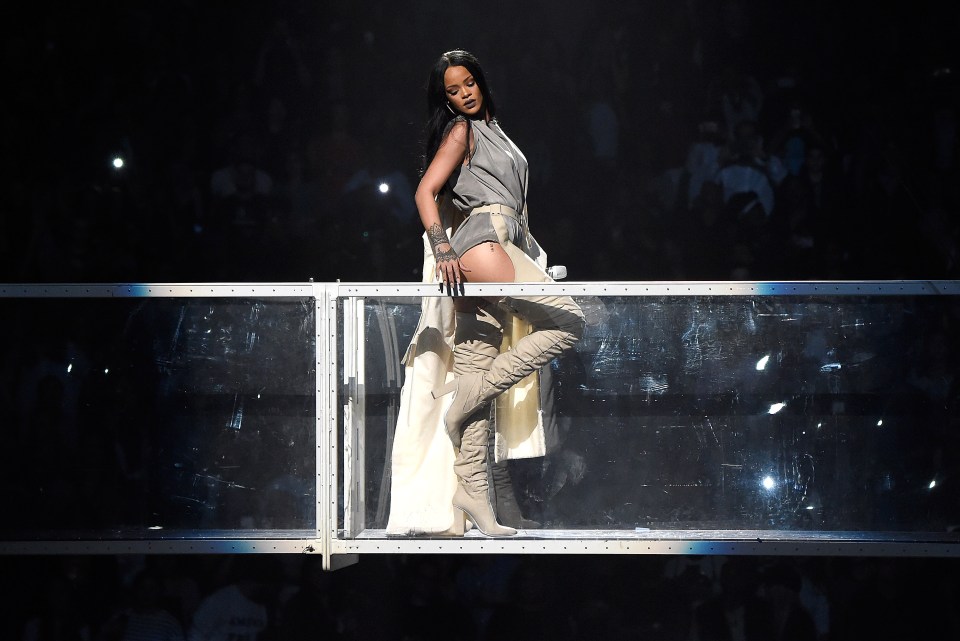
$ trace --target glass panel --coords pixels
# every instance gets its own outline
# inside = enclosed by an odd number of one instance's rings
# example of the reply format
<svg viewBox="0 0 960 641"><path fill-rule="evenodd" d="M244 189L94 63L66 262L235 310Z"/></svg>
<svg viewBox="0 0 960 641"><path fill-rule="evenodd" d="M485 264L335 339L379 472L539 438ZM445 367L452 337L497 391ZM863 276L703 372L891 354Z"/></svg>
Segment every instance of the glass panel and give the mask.
<svg viewBox="0 0 960 641"><path fill-rule="evenodd" d="M315 529L315 420L314 299L77 298L73 299L0 299L0 322L7 346L3 363L6 414L2 423L3 447L4 520L0 535L5 540L73 538L152 538L187 531Z"/></svg>
<svg viewBox="0 0 960 641"><path fill-rule="evenodd" d="M508 461L513 487L524 514L549 529L773 529L777 530L939 533L953 541L960 488L955 479L958 447L957 413L957 299L946 296L799 297L783 296L577 298L587 316L586 333L571 354L549 365L555 420L545 420L547 456ZM419 299L366 300L366 522L369 529L385 528L389 508L391 432L400 388L385 373L408 345L420 314ZM378 315L390 320L398 336L398 350L387 349Z"/></svg>
<svg viewBox="0 0 960 641"><path fill-rule="evenodd" d="M365 448L363 460L365 499L362 507L366 528L384 528L389 514L389 496L391 485L391 458L394 430L399 409L399 389L405 379L401 358L416 330L420 315L420 299L375 299L367 298L364 305L365 393L363 399L365 406L364 436Z"/></svg>

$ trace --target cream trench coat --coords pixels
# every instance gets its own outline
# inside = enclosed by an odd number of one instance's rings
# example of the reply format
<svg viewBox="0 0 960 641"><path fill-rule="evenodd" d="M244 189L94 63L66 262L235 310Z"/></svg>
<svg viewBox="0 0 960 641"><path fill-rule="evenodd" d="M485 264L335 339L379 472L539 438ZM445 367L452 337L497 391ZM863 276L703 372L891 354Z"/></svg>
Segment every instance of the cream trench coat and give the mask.
<svg viewBox="0 0 960 641"><path fill-rule="evenodd" d="M443 417L453 395L434 399L430 392L452 378L452 367L456 317L452 297L423 297L420 321L403 359L404 377L392 451L390 512L386 532L392 535L451 534L458 531L452 499L458 483L453 470L455 450L445 430ZM545 456L546 448L538 378L535 372L500 396L496 402L494 455L496 461ZM529 331L526 321L512 315L511 323L504 328L503 351ZM433 253L426 232L423 236L423 283L437 283ZM529 242L522 250L546 272L546 254L528 233ZM458 222L459 213L450 205L441 202L440 215L449 237Z"/></svg>

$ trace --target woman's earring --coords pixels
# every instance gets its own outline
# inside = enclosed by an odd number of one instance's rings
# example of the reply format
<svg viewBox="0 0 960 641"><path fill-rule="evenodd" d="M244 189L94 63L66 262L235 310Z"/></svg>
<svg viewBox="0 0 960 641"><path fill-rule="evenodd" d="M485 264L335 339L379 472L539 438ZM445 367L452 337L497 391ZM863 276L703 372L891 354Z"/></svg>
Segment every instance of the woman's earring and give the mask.
<svg viewBox="0 0 960 641"><path fill-rule="evenodd" d="M456 112L452 107L449 102L445 104L447 108L452 114L456 115Z"/></svg>

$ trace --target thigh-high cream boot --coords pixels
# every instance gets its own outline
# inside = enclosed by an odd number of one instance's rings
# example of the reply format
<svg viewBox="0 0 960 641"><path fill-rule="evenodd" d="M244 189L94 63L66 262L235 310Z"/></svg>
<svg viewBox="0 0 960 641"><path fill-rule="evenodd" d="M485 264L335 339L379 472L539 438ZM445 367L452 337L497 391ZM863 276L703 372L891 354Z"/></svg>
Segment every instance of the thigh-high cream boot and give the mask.
<svg viewBox="0 0 960 641"><path fill-rule="evenodd" d="M489 536L510 536L516 534L516 530L499 524L491 502L489 479L490 404L476 409L464 420L461 434L460 424L447 426L451 439L459 449L454 462L454 470L458 478L458 486L453 498L453 505L464 512L483 533ZM475 313L457 313L457 326L454 351L454 372L457 378L487 371L499 353L502 336L501 324L488 312L482 309Z"/></svg>
<svg viewBox="0 0 960 641"><path fill-rule="evenodd" d="M448 433L456 434L473 413L497 396L527 376L573 347L582 335L584 327L583 313L570 296L530 296L521 298L506 297L498 305L525 319L532 325L533 331L519 341L508 351L497 355L486 371L465 372L432 393L435 397L454 392L454 397L444 419Z"/></svg>
<svg viewBox="0 0 960 641"><path fill-rule="evenodd" d="M456 332L454 340L453 367L454 381L461 377L484 372L488 370L500 352L503 336L502 326L499 320L487 310L480 308L475 312L456 312ZM465 416L459 423L446 422L447 433L455 447L460 447L462 427L469 416Z"/></svg>

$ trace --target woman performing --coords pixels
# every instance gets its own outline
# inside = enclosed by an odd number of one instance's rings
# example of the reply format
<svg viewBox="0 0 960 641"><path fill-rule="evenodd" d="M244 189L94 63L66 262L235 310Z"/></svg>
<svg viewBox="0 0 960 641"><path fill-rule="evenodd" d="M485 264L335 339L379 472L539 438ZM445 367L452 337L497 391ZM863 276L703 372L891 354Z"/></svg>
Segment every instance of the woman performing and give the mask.
<svg viewBox="0 0 960 641"><path fill-rule="evenodd" d="M459 296L464 282L543 282L552 280L544 271L545 258L529 232L526 219L527 159L499 127L491 94L477 58L463 50L444 53L433 67L428 84L428 116L424 171L414 199L426 232L424 278L451 294L456 321L444 323L439 304L450 304L451 298L424 299L424 314L410 350L393 453L393 490L388 533L428 533L442 531L447 524L442 518L436 523L411 524L417 499L442 501L443 490L416 483L428 457L442 461L453 443L453 469L457 480L451 503L487 536L514 536L516 529L499 524L489 493L488 471L491 401L574 346L583 334L584 318L579 306L569 296L537 296L481 298ZM531 330L501 353L504 325L513 314L527 322ZM426 354L445 367L440 377L425 375L409 364ZM449 438L443 447L433 438L438 430ZM410 456L411 447L423 450L419 458ZM420 405L415 418L410 413L412 404ZM452 354L444 351L443 345L452 346Z"/></svg>

